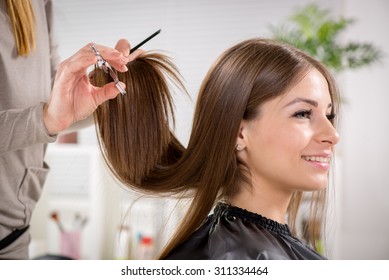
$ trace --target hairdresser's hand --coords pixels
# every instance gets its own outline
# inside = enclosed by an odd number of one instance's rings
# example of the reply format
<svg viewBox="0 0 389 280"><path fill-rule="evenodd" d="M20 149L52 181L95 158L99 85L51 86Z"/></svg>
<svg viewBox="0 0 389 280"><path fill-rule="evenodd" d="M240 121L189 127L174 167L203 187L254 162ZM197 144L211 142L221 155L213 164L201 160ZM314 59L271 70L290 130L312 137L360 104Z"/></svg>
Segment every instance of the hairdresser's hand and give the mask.
<svg viewBox="0 0 389 280"><path fill-rule="evenodd" d="M88 44L71 57L59 64L52 91L48 102L44 107L43 120L47 129L50 134L55 134L65 129L75 122L84 119L93 113L98 106L109 99L115 98L119 92L114 83L110 83L101 88L93 86L86 75L87 68L96 63L97 59L90 46L92 44ZM126 63L133 60L142 52L135 52L130 55L123 55L122 50L120 51L103 46L94 44L105 60L109 62L111 66L121 72L127 71ZM125 84L121 83L124 89ZM119 46L123 46L122 42Z"/></svg>
<svg viewBox="0 0 389 280"><path fill-rule="evenodd" d="M131 47L129 42L125 39L119 39L115 47L115 49L122 53L125 57L128 57L130 61L134 60L137 57L144 53L144 50L140 49L138 49L132 53L130 55L130 51Z"/></svg>

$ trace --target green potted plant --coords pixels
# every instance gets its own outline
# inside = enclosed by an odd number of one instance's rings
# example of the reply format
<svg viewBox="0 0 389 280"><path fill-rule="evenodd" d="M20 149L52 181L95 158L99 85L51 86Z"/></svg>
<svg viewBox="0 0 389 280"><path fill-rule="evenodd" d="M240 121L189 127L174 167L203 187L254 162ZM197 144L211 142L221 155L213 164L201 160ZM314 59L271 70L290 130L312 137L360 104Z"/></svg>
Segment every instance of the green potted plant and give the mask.
<svg viewBox="0 0 389 280"><path fill-rule="evenodd" d="M309 5L299 8L290 16L286 22L276 26L270 26L270 30L276 40L293 45L311 55L319 60L335 72L339 72L346 69L353 69L358 68L375 63L380 61L382 57L381 51L371 43L349 42L344 42L340 38L340 34L356 21L342 17L335 19L331 15L329 10L319 8L316 4L309 4Z"/></svg>

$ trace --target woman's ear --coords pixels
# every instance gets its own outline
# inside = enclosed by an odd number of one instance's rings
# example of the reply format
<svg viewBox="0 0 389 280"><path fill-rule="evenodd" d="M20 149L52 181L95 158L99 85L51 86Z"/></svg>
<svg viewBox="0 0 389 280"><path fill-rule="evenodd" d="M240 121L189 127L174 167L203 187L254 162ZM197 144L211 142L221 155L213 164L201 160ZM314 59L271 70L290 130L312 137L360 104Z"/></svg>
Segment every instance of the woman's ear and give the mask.
<svg viewBox="0 0 389 280"><path fill-rule="evenodd" d="M248 128L248 122L244 120L242 120L240 124L240 125L236 141L236 145L235 147L237 151L241 151L245 149L247 145L247 140L248 132L247 134Z"/></svg>

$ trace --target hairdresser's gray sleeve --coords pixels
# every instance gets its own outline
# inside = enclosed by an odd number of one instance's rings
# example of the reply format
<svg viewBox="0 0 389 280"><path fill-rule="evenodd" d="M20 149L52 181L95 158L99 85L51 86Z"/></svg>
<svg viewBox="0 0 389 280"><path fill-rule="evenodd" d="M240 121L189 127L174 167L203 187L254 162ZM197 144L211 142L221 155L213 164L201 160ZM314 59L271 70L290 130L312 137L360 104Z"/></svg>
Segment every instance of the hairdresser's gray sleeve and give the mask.
<svg viewBox="0 0 389 280"><path fill-rule="evenodd" d="M43 122L43 108L44 102L39 104L25 109L16 109L0 111L0 155L11 151L22 149L39 143L50 143L56 141L56 136L49 135L47 130Z"/></svg>

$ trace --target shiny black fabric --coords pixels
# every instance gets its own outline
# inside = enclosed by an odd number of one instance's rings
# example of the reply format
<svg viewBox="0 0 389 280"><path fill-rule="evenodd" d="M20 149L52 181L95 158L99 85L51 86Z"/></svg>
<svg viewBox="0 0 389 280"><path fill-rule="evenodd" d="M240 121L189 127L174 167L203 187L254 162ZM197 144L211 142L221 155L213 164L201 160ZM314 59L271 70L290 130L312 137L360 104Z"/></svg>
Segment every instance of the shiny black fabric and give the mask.
<svg viewBox="0 0 389 280"><path fill-rule="evenodd" d="M293 259L297 260L310 259L326 259L314 251L309 247L296 238L292 236L287 225L281 224L257 214L249 212L243 209L219 202L213 214L209 216L204 224L185 242L170 252L166 259L204 260L208 259L221 260L225 259L250 260L262 259L267 260L286 260Z"/></svg>

